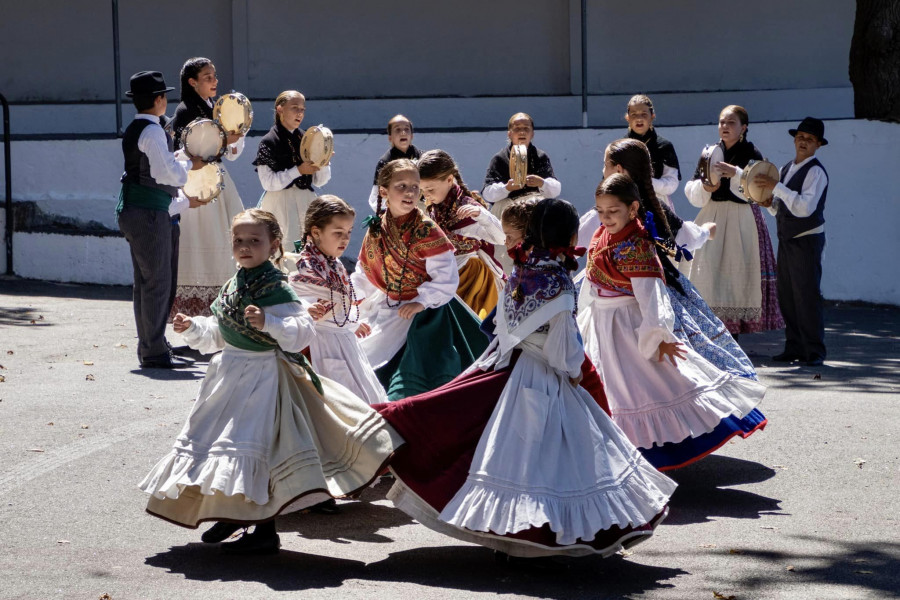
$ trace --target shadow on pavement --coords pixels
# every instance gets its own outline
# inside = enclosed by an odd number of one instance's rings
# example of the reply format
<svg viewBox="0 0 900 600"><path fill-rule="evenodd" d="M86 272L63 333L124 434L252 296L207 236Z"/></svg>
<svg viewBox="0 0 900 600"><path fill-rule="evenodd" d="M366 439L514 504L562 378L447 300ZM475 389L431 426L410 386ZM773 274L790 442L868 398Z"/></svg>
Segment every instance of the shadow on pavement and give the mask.
<svg viewBox="0 0 900 600"><path fill-rule="evenodd" d="M200 581L253 581L261 583L276 591L297 591L309 589L339 587L347 579L356 579L364 577L365 566L363 562L283 550L276 555L258 556L236 556L224 554L219 547L198 543L193 543L172 547L167 551L145 558L145 564L165 569L170 573L181 574L188 579Z"/></svg>
<svg viewBox="0 0 900 600"><path fill-rule="evenodd" d="M0 307L0 326L38 326L45 327L53 324L49 321L45 321L43 315L40 314L40 309L27 307Z"/></svg>
<svg viewBox="0 0 900 600"><path fill-rule="evenodd" d="M129 374L141 376L154 380L167 381L202 380L205 376L205 370L199 370L193 367L188 367L177 369L146 369L136 368L131 370Z"/></svg>
<svg viewBox="0 0 900 600"><path fill-rule="evenodd" d="M896 394L900 379L900 310L888 307L866 307L837 305L826 308L826 345L829 355L823 367L804 367L797 363L787 364L773 362L770 357L783 351L784 331L773 331L741 337L740 343L756 366L779 368L766 382L771 388L796 390L819 389L826 385L829 391L846 391L855 393Z"/></svg>
<svg viewBox="0 0 900 600"><path fill-rule="evenodd" d="M615 556L607 559L589 557L577 559L523 560L510 565L497 563L491 550L473 546L450 546L423 548L392 553L387 559L367 565L361 562L283 550L275 556L242 557L223 554L219 548L192 542L146 558L144 563L198 581L239 581L258 582L278 591L298 591L319 588L339 587L347 579L387 582L405 582L436 588L523 595L564 600L579 597L597 598L597 592L601 590L605 597L620 597L675 586L667 581L689 573L681 569L647 566ZM560 585L560 576L566 576L567 585Z"/></svg>
<svg viewBox="0 0 900 600"><path fill-rule="evenodd" d="M779 552L747 549L741 550L741 554L762 562L775 568L765 570L764 574L755 569L753 574L735 580L736 586L748 590L764 591L769 587L773 598L777 589L783 589L782 584L788 582L795 584L819 584L851 586L883 594L870 597L896 597L900 586L900 544L888 542L874 543L860 543L810 536L790 536L798 541L797 547L809 545L814 547L824 543L832 547L832 552Z"/></svg>
<svg viewBox="0 0 900 600"><path fill-rule="evenodd" d="M713 455L682 469L666 473L679 484L670 502L670 513L664 525L681 525L706 522L715 517L724 517L744 519L756 519L763 515L780 514L780 500L770 498L742 490L728 489L727 486L756 483L767 480L776 475L775 470L755 462L723 456ZM752 438L743 443L754 443Z"/></svg>
<svg viewBox="0 0 900 600"><path fill-rule="evenodd" d="M339 513L331 515L307 511L285 515L278 518L277 523L280 532L296 532L301 538L321 540L328 540L335 543L346 544L353 542L382 543L391 543L395 540L378 532L414 523L413 519L401 511L389 506L373 504L374 501L383 500L394 480L390 479L382 481L363 492L359 501L339 502Z"/></svg>

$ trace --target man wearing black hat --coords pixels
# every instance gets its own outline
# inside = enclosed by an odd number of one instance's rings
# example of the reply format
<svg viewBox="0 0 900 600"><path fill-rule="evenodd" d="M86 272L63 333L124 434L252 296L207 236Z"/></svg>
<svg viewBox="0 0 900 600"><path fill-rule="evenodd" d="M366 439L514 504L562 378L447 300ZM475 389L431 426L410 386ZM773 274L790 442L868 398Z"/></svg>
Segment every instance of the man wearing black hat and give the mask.
<svg viewBox="0 0 900 600"><path fill-rule="evenodd" d="M180 365L172 356L164 334L172 295L173 278L172 273L175 248L174 227L169 213L170 205L186 182L189 169L204 166L200 159L192 159L193 166L177 161L173 153L173 140L164 130L160 120L167 108L166 94L175 88L167 87L161 72L143 71L132 76L127 96L131 97L138 112L134 120L125 130L122 141L125 169L121 180L122 186L116 211L120 230L130 245L134 274L133 295L134 311L138 337L138 356L142 368L172 368Z"/></svg>
<svg viewBox="0 0 900 600"><path fill-rule="evenodd" d="M777 261L777 287L779 304L786 324L784 352L772 358L778 362L802 361L808 366L821 366L826 356L824 340L824 304L820 288L822 269L821 261L825 243L824 214L828 185L828 175L814 154L822 146L827 145L823 121L812 117L805 117L796 129L789 129L789 134L794 137L795 159L782 167L780 182L764 175L755 177L755 183L773 191L774 198L763 204L776 218L779 243Z"/></svg>

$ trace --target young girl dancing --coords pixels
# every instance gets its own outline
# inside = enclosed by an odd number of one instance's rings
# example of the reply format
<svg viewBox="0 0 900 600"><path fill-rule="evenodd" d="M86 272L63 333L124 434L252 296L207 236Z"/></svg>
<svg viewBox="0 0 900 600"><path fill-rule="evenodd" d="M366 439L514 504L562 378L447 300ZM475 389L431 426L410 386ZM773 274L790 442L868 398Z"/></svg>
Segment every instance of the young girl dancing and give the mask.
<svg viewBox="0 0 900 600"><path fill-rule="evenodd" d="M498 294L503 287L505 278L502 266L493 258L494 244L504 244L504 238L499 219L491 214L484 202L467 188L452 157L442 150L432 150L423 154L418 161L421 190L425 198L428 214L447 235L454 247L460 282L456 294L482 319L496 307Z"/></svg>
<svg viewBox="0 0 900 600"><path fill-rule="evenodd" d="M595 234L590 247L578 321L588 355L600 371L614 420L654 466L663 470L685 466L709 454L734 435L749 436L741 420L747 417L764 396L765 388L753 380L722 372L688 346L679 342L673 331L675 317L665 284L665 274L653 239L643 224L652 221L651 213L644 211L637 187L626 174L612 174L601 183L596 192L596 209L603 223Z"/></svg>
<svg viewBox="0 0 900 600"><path fill-rule="evenodd" d="M297 271L290 274L289 283L315 321L316 336L309 345L310 358L315 371L336 381L370 404L388 401L387 397L357 339L370 334L370 327L359 320L359 300L344 265L339 260L349 243L356 211L343 200L334 195L323 195L314 200L307 211L303 235L296 259Z"/></svg>
<svg viewBox="0 0 900 600"><path fill-rule="evenodd" d="M721 370L752 379L757 380L755 368L745 353L729 333L724 323L718 318L686 276L675 269L668 254L657 248L664 268L669 298L676 317L674 329L676 337ZM715 223L706 223L700 226L690 221L684 221L658 201L651 184L651 165L648 151L640 141L629 139L620 139L610 144L606 150L604 160L604 177L619 173L627 174L637 184L643 209L654 214L657 233L670 241L670 247L678 246L682 251L683 259L688 257L682 250L694 251L715 233ZM755 410L751 417L758 418L753 427L763 424L762 414ZM595 210L591 210L595 217L599 222L599 216Z"/></svg>
<svg viewBox="0 0 900 600"><path fill-rule="evenodd" d="M242 200L229 174L226 170L224 176L225 186L216 201L182 212L180 222L180 244L174 305L171 311L172 317L179 312L195 315L210 316L209 308L223 284L234 274L234 262L231 257L230 225L234 216L243 210ZM181 147L184 128L197 118L213 119L213 109L218 83L215 67L209 58L197 57L186 60L181 71L181 101L176 109L171 123L176 148ZM228 146L224 155L225 160L234 161L239 157L244 147L244 136L233 134L227 138Z"/></svg>
<svg viewBox="0 0 900 600"><path fill-rule="evenodd" d="M599 554L604 556L648 538L665 515L675 484L651 466L579 384L584 352L575 322L576 293L568 271L576 266L571 245L577 232L578 215L571 203L545 198L534 207L525 242L532 248L524 261L516 264L499 300L497 338L465 375L430 393L377 407L399 431L409 432L409 450L398 455L394 471L397 481L388 496L396 506L423 524L449 536L522 557Z"/></svg>
<svg viewBox="0 0 900 600"><path fill-rule="evenodd" d="M270 258L279 253L282 240L279 225L272 214L255 208L238 214L232 224L233 256L241 268L222 288L212 307L213 317L189 317L178 313L173 324L176 332L183 333L188 344L204 353L223 351L213 358L189 416L172 449L149 473L139 487L150 494L147 512L183 527L196 528L202 521L219 521L201 536L205 543L221 542L240 529L256 523L254 531L223 547L233 553L273 553L281 547L273 517L283 512L301 509L331 498L350 495L366 486L377 476L402 440L374 410L340 385L316 375L299 352L316 336L310 317Z"/></svg>
<svg viewBox="0 0 900 600"><path fill-rule="evenodd" d="M309 205L316 198L315 187L324 186L331 178L331 166L320 167L308 162L303 162L300 156L300 144L304 131L299 128L305 116L305 97L299 91L287 90L278 95L275 101L275 124L260 141L257 155L253 163L257 168L259 179L264 190L259 202L258 207L275 215L285 235L283 244L285 251L293 249L293 242L300 239L302 225Z"/></svg>
<svg viewBox="0 0 900 600"><path fill-rule="evenodd" d="M487 337L479 331L479 319L454 296L460 281L452 244L441 229L416 207L421 190L417 165L408 159L399 159L386 164L379 173L379 197L376 215L365 220L367 227L356 269L351 278L357 292L364 298L362 319L371 326L371 335L361 340L361 345L391 400L431 390L451 380L468 367L487 345ZM386 199L387 209L382 211L382 199Z"/></svg>

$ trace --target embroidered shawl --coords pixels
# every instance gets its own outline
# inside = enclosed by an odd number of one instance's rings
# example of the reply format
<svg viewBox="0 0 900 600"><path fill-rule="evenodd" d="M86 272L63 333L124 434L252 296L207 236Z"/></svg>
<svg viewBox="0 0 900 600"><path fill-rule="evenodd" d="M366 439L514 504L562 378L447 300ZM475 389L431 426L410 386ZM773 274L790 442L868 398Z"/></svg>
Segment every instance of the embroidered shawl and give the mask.
<svg viewBox="0 0 900 600"><path fill-rule="evenodd" d="M454 185L450 190L447 197L440 204L432 204L428 206L428 214L446 233L455 249L455 255L459 256L477 252L485 243L481 239L467 236L457 233L458 229L475 224L476 220L472 217L460 218L457 214L458 209L463 206L472 205L487 208L486 204L471 197L463 195L460 185Z"/></svg>
<svg viewBox="0 0 900 600"><path fill-rule="evenodd" d="M349 309L351 304L359 305L359 302L351 292L352 287L346 269L339 259L324 255L312 240L308 240L300 252L296 261L297 271L290 276L289 280L295 291L301 292L309 288L310 295L315 294L316 300L326 305L327 313L333 311L338 305L345 306ZM343 319L349 315L334 315L338 319Z"/></svg>
<svg viewBox="0 0 900 600"><path fill-rule="evenodd" d="M593 237L588 254L586 273L588 279L594 286L629 295L635 295L630 280L635 277L658 277L664 280L664 274L662 264L657 254L654 242L650 238L640 220L635 219L616 234L610 234L605 226L601 226Z"/></svg>
<svg viewBox="0 0 900 600"><path fill-rule="evenodd" d="M576 293L575 286L567 269L544 249L533 249L524 264L517 264L510 275L501 298L502 309L498 308L498 335L500 342L501 353L506 353L529 335L547 324L550 318L563 311L571 311L574 320L576 308Z"/></svg>
<svg viewBox="0 0 900 600"><path fill-rule="evenodd" d="M417 209L399 219L394 218L388 209L381 218L380 235L374 236L369 231L365 235L359 257L359 264L369 281L385 293L392 301L411 300L418 295L417 288L423 283L431 279L427 273L425 259L455 249L443 231L433 220L425 216Z"/></svg>

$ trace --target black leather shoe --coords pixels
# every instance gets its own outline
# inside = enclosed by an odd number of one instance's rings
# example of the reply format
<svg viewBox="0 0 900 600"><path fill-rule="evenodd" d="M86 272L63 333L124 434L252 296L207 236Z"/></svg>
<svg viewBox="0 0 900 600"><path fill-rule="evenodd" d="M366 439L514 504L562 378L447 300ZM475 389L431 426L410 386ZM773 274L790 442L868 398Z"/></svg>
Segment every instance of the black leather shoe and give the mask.
<svg viewBox="0 0 900 600"><path fill-rule="evenodd" d="M809 367L822 366L824 365L824 358L818 355L814 355L810 357L810 359L805 361L804 364Z"/></svg>
<svg viewBox="0 0 900 600"><path fill-rule="evenodd" d="M321 514L333 515L341 512L339 507L333 498L310 507L310 511Z"/></svg>
<svg viewBox="0 0 900 600"><path fill-rule="evenodd" d="M278 553L280 548L280 537L275 533L259 533L255 531L252 533L244 533L237 541L222 544L221 548L226 554L247 555L261 555Z"/></svg>
<svg viewBox="0 0 900 600"><path fill-rule="evenodd" d="M786 351L774 356L773 355L772 360L776 362L785 362L787 363L796 361L801 360L801 356Z"/></svg>
<svg viewBox="0 0 900 600"><path fill-rule="evenodd" d="M202 534L201 541L205 543L218 543L223 541L231 536L236 532L245 527L242 525L233 523L217 522L209 529Z"/></svg>
<svg viewBox="0 0 900 600"><path fill-rule="evenodd" d="M187 367L191 366L193 363L179 357L174 357L169 353L147 358L141 360L140 367L145 368L171 369Z"/></svg>

